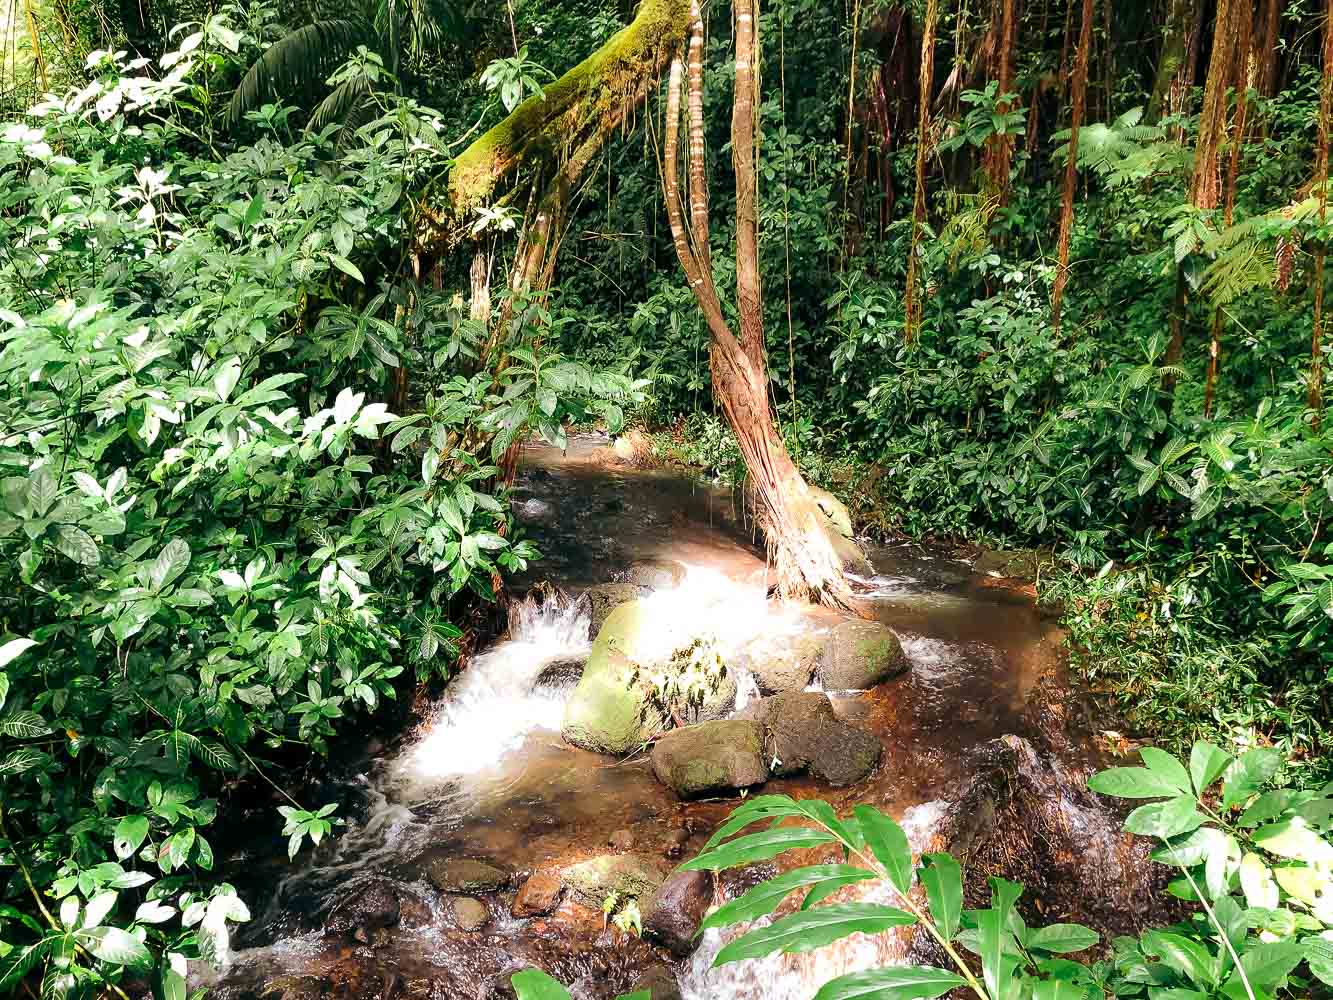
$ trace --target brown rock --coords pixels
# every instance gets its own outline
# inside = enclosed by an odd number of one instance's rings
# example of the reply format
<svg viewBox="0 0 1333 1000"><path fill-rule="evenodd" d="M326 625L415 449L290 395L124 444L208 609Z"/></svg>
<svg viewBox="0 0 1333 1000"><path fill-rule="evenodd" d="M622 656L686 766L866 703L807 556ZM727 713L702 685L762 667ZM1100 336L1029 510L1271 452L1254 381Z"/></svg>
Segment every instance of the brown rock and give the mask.
<svg viewBox="0 0 1333 1000"><path fill-rule="evenodd" d="M713 899L713 882L711 873L706 871L678 871L669 876L642 911L642 926L644 937L661 944L678 957L683 958L694 950L696 933Z"/></svg>
<svg viewBox="0 0 1333 1000"><path fill-rule="evenodd" d="M665 965L652 967L639 977L632 988L630 993L648 992L652 1000L681 1000L681 993L674 973Z"/></svg>
<svg viewBox="0 0 1333 1000"><path fill-rule="evenodd" d="M631 849L634 844L634 835L629 829L620 829L613 832L608 839L609 845L617 850L626 851Z"/></svg>
<svg viewBox="0 0 1333 1000"><path fill-rule="evenodd" d="M425 859L425 868L428 879L440 891L450 893L485 893L494 892L508 885L510 878L509 874L495 866L479 860L446 856Z"/></svg>
<svg viewBox="0 0 1333 1000"><path fill-rule="evenodd" d="M537 872L525 881L518 891L511 908L511 914L516 918L526 918L549 913L556 907L563 887L560 877L556 873L548 872Z"/></svg>
<svg viewBox="0 0 1333 1000"><path fill-rule="evenodd" d="M683 829L673 829L667 833L662 853L669 858L679 858L684 852L690 837L689 831Z"/></svg>
<svg viewBox="0 0 1333 1000"><path fill-rule="evenodd" d="M656 742L650 757L657 778L683 798L720 793L731 793L765 782L769 776L764 757L763 727L756 722L744 720L720 720L696 724L668 732Z"/></svg>
<svg viewBox="0 0 1333 1000"><path fill-rule="evenodd" d="M490 920L490 915L486 905L479 900L469 897L459 897L454 900L451 909L454 922L460 929L467 931L477 931L486 926Z"/></svg>

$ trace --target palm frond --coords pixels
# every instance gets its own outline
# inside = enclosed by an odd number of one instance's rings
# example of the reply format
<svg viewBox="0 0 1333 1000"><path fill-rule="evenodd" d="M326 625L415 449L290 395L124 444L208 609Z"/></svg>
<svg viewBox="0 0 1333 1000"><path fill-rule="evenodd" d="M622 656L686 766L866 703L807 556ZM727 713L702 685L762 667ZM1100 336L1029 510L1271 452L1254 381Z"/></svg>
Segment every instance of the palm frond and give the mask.
<svg viewBox="0 0 1333 1000"><path fill-rule="evenodd" d="M356 130L369 121L374 112L369 98L375 88L367 76L356 74L339 85L320 102L312 112L306 129L308 133L317 132L337 122L340 126L335 139L336 145L341 148Z"/></svg>
<svg viewBox="0 0 1333 1000"><path fill-rule="evenodd" d="M226 127L233 127L241 121L246 113L278 98L312 97L325 82L331 73L343 63L359 44L374 45L376 41L374 30L369 22L359 19L330 19L314 22L293 30L271 45L249 69L233 95L227 112Z"/></svg>

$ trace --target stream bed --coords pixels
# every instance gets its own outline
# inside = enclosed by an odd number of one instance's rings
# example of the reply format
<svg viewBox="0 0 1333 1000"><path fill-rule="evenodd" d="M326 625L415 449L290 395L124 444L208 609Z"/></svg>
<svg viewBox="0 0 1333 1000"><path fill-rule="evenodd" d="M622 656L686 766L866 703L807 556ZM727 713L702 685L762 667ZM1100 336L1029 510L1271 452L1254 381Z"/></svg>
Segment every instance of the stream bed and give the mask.
<svg viewBox="0 0 1333 1000"><path fill-rule="evenodd" d="M548 595L513 602L507 635L470 661L425 722L371 759L343 790L354 803L347 829L296 867L273 866L266 899L248 892L254 919L237 937L225 968L198 979L220 997L482 1000L511 996L510 974L539 966L587 1000L607 1000L655 975L654 1000L807 1000L827 978L888 962L931 958L913 929L873 938L857 935L818 951L710 968L725 935L709 930L689 956L608 927L602 911L567 895L549 912L524 917L516 898L530 877L610 854L658 859L665 871L698 850L737 800L683 802L657 780L646 755L619 760L570 747L559 736L564 706L590 645L588 602L578 595L646 560L677 560L685 578L658 598L662 614L707 618L713 630L783 640L822 624L820 614L771 602L763 554L736 518L730 495L673 471L639 469L616 463L603 437L573 439L567 452L530 445L521 461L515 513L544 555L512 592L544 581ZM771 779L763 790L826 799L841 811L865 801L900 819L917 850L952 849L967 861L969 897L991 872L1024 881L1037 918L1082 920L1107 933L1128 931L1148 917L1155 876L1141 850L1119 833L1119 820L1082 786L1096 755L1082 705L1061 674L1061 634L1026 599L984 585L963 562L917 547L870 548L875 574L857 582L866 613L899 635L911 669L870 691L830 693L838 718L873 733L884 745L881 762L869 779L837 789L809 777ZM716 902L733 897L772 869L721 874L713 888ZM479 872L466 898L439 890L440 872L471 871ZM736 710L758 695L751 679L741 677ZM776 865L810 864L818 852L800 852ZM882 887L845 889L869 899Z"/></svg>

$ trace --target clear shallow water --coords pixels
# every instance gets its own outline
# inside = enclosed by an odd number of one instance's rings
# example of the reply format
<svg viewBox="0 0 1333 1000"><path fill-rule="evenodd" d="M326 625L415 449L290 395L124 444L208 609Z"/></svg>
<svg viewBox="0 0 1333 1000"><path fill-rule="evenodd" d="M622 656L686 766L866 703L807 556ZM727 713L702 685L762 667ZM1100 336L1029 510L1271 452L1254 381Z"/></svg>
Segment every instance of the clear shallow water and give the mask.
<svg viewBox="0 0 1333 1000"><path fill-rule="evenodd" d="M579 439L565 456L544 447L528 451L519 481L519 515L545 555L519 586L546 580L571 596L543 603L529 600L511 607L509 634L473 660L424 724L394 752L380 754L352 783L360 803L355 824L296 871L286 869L250 925L217 988L221 996L253 994L261 983L318 983L326 996L490 997L512 971L536 964L566 982L581 981L587 996L610 998L663 956L646 944L603 929L601 916L567 903L549 917L520 921L507 915L512 891L490 900L492 923L480 933L459 932L423 872L433 858L462 857L486 860L522 876L609 852L611 835L628 832L634 851L661 857L675 831L685 830L696 850L734 802L681 803L655 780L645 759L617 761L565 746L558 733L569 685L536 683L548 665L587 654L587 607L572 595L645 559L672 557L690 569L681 586L651 598L660 614L680 617L716 637L726 652L760 634L775 641L837 620L818 610L782 607L766 600L768 568L735 516L729 496L672 473L606 467L596 439ZM985 749L1000 735L1025 731L1034 684L1058 664L1058 637L1030 606L970 588L967 567L917 548L872 549L876 574L858 583L868 612L898 632L913 669L873 691L833 695L837 713L881 737L885 761L867 783L835 791L807 779L773 780L766 790L828 799L840 808L867 801L902 819L917 845L930 845ZM811 955L788 956L716 970L708 968L723 938L711 931L693 959L676 967L683 994L690 1000L801 1000L834 975L902 958L911 935L857 936ZM319 932L332 909L385 882L405 900L399 925L379 948ZM742 700L755 694L752 681L741 677Z"/></svg>

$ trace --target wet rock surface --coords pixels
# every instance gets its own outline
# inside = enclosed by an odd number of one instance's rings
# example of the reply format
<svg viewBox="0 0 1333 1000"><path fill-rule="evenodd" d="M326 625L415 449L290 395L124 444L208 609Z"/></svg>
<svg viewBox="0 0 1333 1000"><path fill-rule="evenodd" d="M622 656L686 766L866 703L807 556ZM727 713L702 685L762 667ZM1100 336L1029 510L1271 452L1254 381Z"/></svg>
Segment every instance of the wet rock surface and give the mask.
<svg viewBox="0 0 1333 1000"><path fill-rule="evenodd" d="M621 582L602 584L589 588L585 593L590 608L589 623L589 638L595 640L607 619L616 608L645 596L650 589L633 583Z"/></svg>
<svg viewBox="0 0 1333 1000"><path fill-rule="evenodd" d="M625 575L626 583L651 590L660 590L678 586L684 582L688 571L686 566L677 560L667 559L644 560L632 565Z"/></svg>
<svg viewBox="0 0 1333 1000"><path fill-rule="evenodd" d="M792 775L807 772L834 787L846 786L865 779L881 760L882 744L875 735L839 720L827 695L820 692L788 692L763 699L755 705L754 717L765 726L769 761L775 775Z"/></svg>
<svg viewBox="0 0 1333 1000"><path fill-rule="evenodd" d="M456 926L465 931L477 931L486 926L490 920L490 914L485 904L480 900L469 897L460 897L453 900L451 906L452 917Z"/></svg>
<svg viewBox="0 0 1333 1000"><path fill-rule="evenodd" d="M682 798L735 793L766 781L769 773L764 756L764 731L760 724L746 720L721 720L697 724L670 731L656 741L651 757L654 772L660 781Z"/></svg>
<svg viewBox="0 0 1333 1000"><path fill-rule="evenodd" d="M436 855L425 859L424 866L427 878L440 891L448 893L485 893L494 892L506 887L511 877L507 872L489 863L475 859Z"/></svg>
<svg viewBox="0 0 1333 1000"><path fill-rule="evenodd" d="M907 671L909 664L899 639L889 627L879 622L852 620L836 625L824 640L817 672L825 690L865 690Z"/></svg>
<svg viewBox="0 0 1333 1000"><path fill-rule="evenodd" d="M397 925L400 920L401 906L398 894L391 885L382 881L375 881L363 889L353 892L337 903L331 911L325 925L325 930L329 932L349 934L362 941L366 941L372 932Z"/></svg>
<svg viewBox="0 0 1333 1000"><path fill-rule="evenodd" d="M556 907L564 887L559 875L552 872L536 872L520 886L511 908L511 915L520 919L547 914Z"/></svg>
<svg viewBox="0 0 1333 1000"><path fill-rule="evenodd" d="M641 908L642 929L645 937L665 947L674 955L682 958L692 953L697 944L695 935L713 899L713 876L708 871L677 871L670 875L645 906Z"/></svg>
<svg viewBox="0 0 1333 1000"><path fill-rule="evenodd" d="M615 893L622 898L640 898L652 895L664 882L667 872L666 867L655 858L636 854L621 854L600 856L566 867L561 874L562 883L572 896L584 905L599 909L608 896Z"/></svg>

